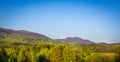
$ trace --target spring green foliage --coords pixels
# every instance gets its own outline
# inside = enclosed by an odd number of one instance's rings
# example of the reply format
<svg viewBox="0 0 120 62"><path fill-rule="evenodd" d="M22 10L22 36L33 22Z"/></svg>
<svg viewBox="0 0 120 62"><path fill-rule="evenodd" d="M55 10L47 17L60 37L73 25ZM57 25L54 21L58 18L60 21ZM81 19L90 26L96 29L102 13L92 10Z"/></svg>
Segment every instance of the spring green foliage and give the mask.
<svg viewBox="0 0 120 62"><path fill-rule="evenodd" d="M118 53L120 52L116 49L118 49L119 46L118 45L120 44L110 45L113 46L110 52L111 53L107 53L109 52L103 49L104 51L101 52L97 50L93 50L98 48L95 47L97 46L98 47L97 43L96 46L90 45L74 44L65 43L61 43L55 44L57 43L42 42L38 44L24 43L6 43L2 42L4 43L0 43L0 62L119 62L120 55ZM112 51L113 48L116 51ZM94 48L95 49L91 49L92 48ZM84 47L85 45L86 47ZM116 47L117 45L118 47ZM91 47L89 48L87 47L89 47ZM102 48L102 45L101 46Z"/></svg>
<svg viewBox="0 0 120 62"><path fill-rule="evenodd" d="M0 62L120 62L120 46L119 42L118 44L84 44L64 42L59 42L48 39L41 40L41 39L36 38L28 36L26 36L18 34L12 34L0 33Z"/></svg>
<svg viewBox="0 0 120 62"><path fill-rule="evenodd" d="M92 54L90 55L85 58L86 62L114 62L116 61L108 56L97 54Z"/></svg>
<svg viewBox="0 0 120 62"><path fill-rule="evenodd" d="M31 42L36 43L42 42L45 41L43 42L53 41L51 39L43 37L38 38L33 36L27 36L23 34L11 34L3 32L0 32L0 42L10 42L11 44L11 42L24 43L31 43L29 42L33 43Z"/></svg>

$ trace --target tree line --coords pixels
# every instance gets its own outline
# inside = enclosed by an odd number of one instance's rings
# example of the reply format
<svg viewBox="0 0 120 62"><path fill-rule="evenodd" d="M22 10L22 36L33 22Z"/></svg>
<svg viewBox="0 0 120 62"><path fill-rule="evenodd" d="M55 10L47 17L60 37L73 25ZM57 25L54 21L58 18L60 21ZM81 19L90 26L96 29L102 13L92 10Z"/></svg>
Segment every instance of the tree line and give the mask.
<svg viewBox="0 0 120 62"><path fill-rule="evenodd" d="M111 45L115 47L107 47L107 46L103 48L103 45L99 45L95 44L91 45L73 44L65 43L57 43L59 44L47 42L47 43L42 42L38 44L34 44L22 43L7 43L1 42L0 45L0 62L119 62L120 56L118 47L119 48L120 48L119 44L115 45ZM111 51L109 49L113 49L117 51L113 51L111 50ZM109 50L110 52L106 51ZM99 51L97 50L100 49ZM102 52L101 50L102 48ZM106 49L108 50L105 50Z"/></svg>

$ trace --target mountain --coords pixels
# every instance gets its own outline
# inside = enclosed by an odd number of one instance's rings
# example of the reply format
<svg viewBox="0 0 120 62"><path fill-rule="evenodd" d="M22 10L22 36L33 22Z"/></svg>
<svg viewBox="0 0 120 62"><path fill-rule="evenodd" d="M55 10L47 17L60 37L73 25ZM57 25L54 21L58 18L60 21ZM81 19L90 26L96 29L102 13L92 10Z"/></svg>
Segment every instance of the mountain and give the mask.
<svg viewBox="0 0 120 62"><path fill-rule="evenodd" d="M72 42L84 44L91 44L95 42L85 39L83 39L79 37L68 37L64 39L55 39L58 41L65 42L63 41Z"/></svg>
<svg viewBox="0 0 120 62"><path fill-rule="evenodd" d="M44 35L32 32L24 30L15 30L3 28L0 28L0 38L3 39L10 39L8 40L15 38L15 39L19 39L22 38L21 42L23 39L23 41L27 40L25 41L29 40L29 41L34 40L43 40L41 41L45 40L43 41L48 40L52 40L52 39ZM30 39L31 39L32 40L30 40Z"/></svg>
<svg viewBox="0 0 120 62"><path fill-rule="evenodd" d="M54 40L44 35L37 33L32 32L25 30L15 30L3 28L0 28L0 42L30 42L43 41L56 41L56 40L61 42L64 41L77 43L86 44L90 44L95 42L89 41L91 40L84 39L77 37L70 37L63 39L56 39Z"/></svg>
<svg viewBox="0 0 120 62"><path fill-rule="evenodd" d="M21 34L28 36L31 36L37 38L42 38L43 40L43 38L47 39L51 39L50 38L46 36L41 34L28 31L24 30L18 30L17 33L18 31L20 35Z"/></svg>

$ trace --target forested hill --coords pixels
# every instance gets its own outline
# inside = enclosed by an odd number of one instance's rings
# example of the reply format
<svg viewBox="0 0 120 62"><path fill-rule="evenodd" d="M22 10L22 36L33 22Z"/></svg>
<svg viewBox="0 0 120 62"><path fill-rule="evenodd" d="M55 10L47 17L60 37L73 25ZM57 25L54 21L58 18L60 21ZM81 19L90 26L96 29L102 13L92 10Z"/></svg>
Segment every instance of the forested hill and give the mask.
<svg viewBox="0 0 120 62"><path fill-rule="evenodd" d="M77 37L70 37L63 39L54 39L54 40L44 35L37 33L32 32L25 30L15 30L3 28L0 28L0 39L1 37L0 42L38 42L45 41L43 42L50 41L61 42L65 42L72 43L70 42L74 43L87 44L91 44L95 42L85 39L84 39Z"/></svg>
<svg viewBox="0 0 120 62"><path fill-rule="evenodd" d="M76 43L77 42L80 40L84 40L85 39L77 38L67 38L68 40L64 42L61 42L53 40L46 36L39 34L23 30L14 30L2 28L0 28L0 62L120 62L120 45L119 43L113 44L99 43L83 44L80 42L81 43ZM74 43L72 42L76 42Z"/></svg>
<svg viewBox="0 0 120 62"><path fill-rule="evenodd" d="M0 42L32 42L45 41L49 41L47 40L51 41L52 39L44 35L32 32L24 30L11 30L13 29L0 28Z"/></svg>

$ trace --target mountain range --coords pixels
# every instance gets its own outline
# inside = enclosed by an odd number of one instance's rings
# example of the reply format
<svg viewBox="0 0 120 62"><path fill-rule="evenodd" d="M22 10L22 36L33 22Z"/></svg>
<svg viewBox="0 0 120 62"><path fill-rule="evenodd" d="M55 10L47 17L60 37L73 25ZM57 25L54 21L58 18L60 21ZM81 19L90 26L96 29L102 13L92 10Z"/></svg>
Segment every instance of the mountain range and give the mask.
<svg viewBox="0 0 120 62"><path fill-rule="evenodd" d="M64 39L57 39L55 40L61 41L72 42L85 44L91 44L95 42L89 40L78 37L68 37Z"/></svg>
<svg viewBox="0 0 120 62"><path fill-rule="evenodd" d="M10 35L5 37L9 37L11 35L18 34L19 35L26 36L28 38L29 36L29 40L32 36L32 40L34 37L34 39L47 40L53 40L63 42L67 41L68 42L80 43L85 44L90 44L95 42L85 39L83 39L79 37L68 37L64 39L52 39L42 34L37 33L25 30L15 30L3 28L0 28L0 38L4 38L3 37L4 34L8 34ZM2 35L1 36L1 34L2 34Z"/></svg>

